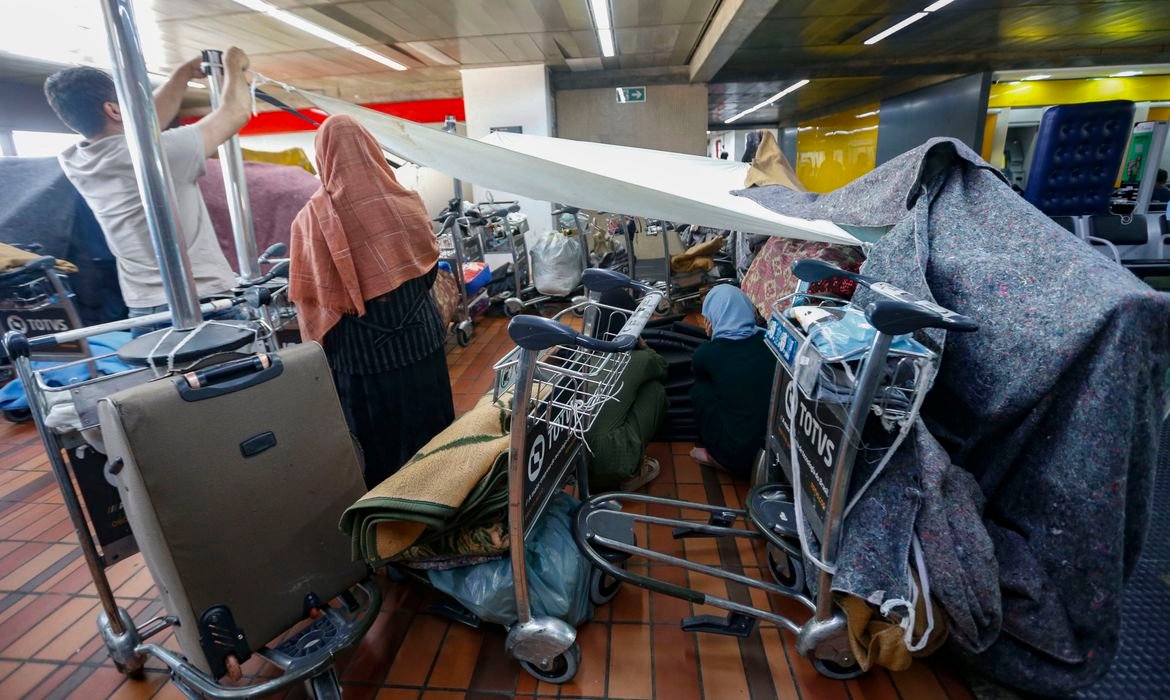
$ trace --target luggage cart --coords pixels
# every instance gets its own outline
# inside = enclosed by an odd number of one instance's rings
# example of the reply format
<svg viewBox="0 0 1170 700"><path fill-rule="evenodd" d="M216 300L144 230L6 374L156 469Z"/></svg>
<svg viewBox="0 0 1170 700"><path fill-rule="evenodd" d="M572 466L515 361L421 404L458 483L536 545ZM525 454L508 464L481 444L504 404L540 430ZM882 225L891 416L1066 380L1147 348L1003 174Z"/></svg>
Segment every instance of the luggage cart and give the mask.
<svg viewBox="0 0 1170 700"><path fill-rule="evenodd" d="M731 279L725 280L713 279L701 270L679 273L672 271L671 257L685 252L686 248L679 233L689 225L677 225L668 221L649 219L641 221L641 226L624 226L623 232L627 252L631 259L632 277L661 289L664 295L659 313L677 312L686 305L699 299L705 286L723 281L735 282Z"/></svg>
<svg viewBox="0 0 1170 700"><path fill-rule="evenodd" d="M818 261L802 261L793 268L801 283L796 293L778 301L769 332L769 343L780 359L774 378L768 456L788 478L788 483L769 480L752 487L743 510L636 494L604 494L584 502L578 512L576 538L586 557L611 577L667 595L727 611L727 616L701 615L682 620L683 630L742 636L750 635L759 620L771 622L795 635L797 648L822 675L843 680L862 674L850 650L844 613L833 604L832 570L849 504L862 494L915 418L938 365L939 355L905 336L929 328L965 332L977 329L973 321L893 287ZM867 347L850 355L822 355L805 331L787 315L792 305L818 301L804 293L810 283L838 276L853 278L876 298L863 312L875 331ZM698 537L739 538L766 543L773 583L658 552L608 536L607 531L624 531L635 523L672 528L675 539ZM763 591L793 598L810 611L801 623L774 612L627 571L612 562L618 554L643 558ZM621 511L622 503L641 503L669 507L707 518L706 523ZM826 306L847 312L850 303L825 298ZM816 576L805 576L805 562L822 562ZM869 472L869 480L856 490L852 476Z"/></svg>
<svg viewBox="0 0 1170 700"><path fill-rule="evenodd" d="M49 387L43 380L44 373L111 358L117 353L78 360L44 370L33 370L31 359L38 356L61 357L62 349L83 344L85 339L103 333L129 330L172 320L168 311L132 319L32 337L11 329L0 340L0 344L26 389L31 413L96 590L102 610L97 620L100 634L116 668L129 677L141 677L146 659L152 655L167 665L173 678L188 697L231 698L259 697L304 681L313 698L341 697L331 668L334 653L360 639L373 621L381 599L381 591L371 583L360 584L340 608L323 606L321 616L277 645L258 652L285 674L250 686L224 686L174 652L149 641L178 623L176 616L161 615L139 624L117 603L105 570L140 550L129 525L118 489L108 481L112 466L91 441L101 446L97 403L104 398L155 379L155 372L150 367L139 367L59 387ZM237 297L208 302L199 307L204 316L242 304L268 304L276 294L263 284L272 281L267 274ZM72 401L80 421L80 430L60 433L45 422L53 405ZM275 276L287 268L287 263L280 263L272 270Z"/></svg>
<svg viewBox="0 0 1170 700"><path fill-rule="evenodd" d="M636 341L662 295L613 271L586 270L584 282L591 299L583 304L583 332L557 321L573 311L567 308L551 320L537 316L517 316L509 322L508 333L517 346L495 364L494 401L511 414L508 472L508 533L518 621L509 629L505 648L533 677L556 684L571 680L581 660L574 627L553 617L533 617L529 603L524 543L552 497L564 485L575 467L580 497L588 498L587 471L581 450L584 437L604 404L614 396ZM646 292L634 312L603 306L597 301L604 292L622 286ZM590 577L590 598L595 605L605 604L617 593L620 581L595 568ZM626 320L619 333L596 335L597 319L603 310L622 315ZM605 531L609 538L633 545L633 528L620 529ZM619 568L626 556L617 552L606 561Z"/></svg>
<svg viewBox="0 0 1170 700"><path fill-rule="evenodd" d="M480 219L461 213L463 203L453 199L437 220L440 225L436 234L439 239L440 261L447 262L456 280L460 294L459 313L453 324L452 330L459 345L465 347L469 345L473 336L475 319L485 311L490 301L486 286L473 296L469 292L463 272L465 261L485 259L483 241L478 231L473 231L473 224Z"/></svg>
<svg viewBox="0 0 1170 700"><path fill-rule="evenodd" d="M580 294L583 290L583 286L576 287L571 294L564 297L556 297L540 293L534 286L531 264L523 237L519 236L519 248L514 248L513 252L516 287L516 294L504 300L505 315L510 317L518 315L526 310L551 301L569 302L574 305L575 311L581 312L584 307L580 305L587 299ZM579 208L564 206L553 210L552 215L558 217L566 215L573 217L573 228L569 230L561 229L562 235L575 236L582 251L582 272L590 268L588 223L582 226L582 215ZM521 285L521 265L524 279Z"/></svg>
<svg viewBox="0 0 1170 700"><path fill-rule="evenodd" d="M56 258L42 255L18 268L0 273L0 335L11 330L33 337L80 328L82 324L74 302L74 295L65 276L56 269ZM66 362L89 357L90 350L85 338L64 345L38 348L32 360ZM15 377L15 368L6 357L0 360L0 386ZM4 417L13 422L24 422L31 416L25 411L4 411ZM28 246L14 246L34 253L40 252L40 245ZM91 363L88 369L91 377L96 376L96 367Z"/></svg>

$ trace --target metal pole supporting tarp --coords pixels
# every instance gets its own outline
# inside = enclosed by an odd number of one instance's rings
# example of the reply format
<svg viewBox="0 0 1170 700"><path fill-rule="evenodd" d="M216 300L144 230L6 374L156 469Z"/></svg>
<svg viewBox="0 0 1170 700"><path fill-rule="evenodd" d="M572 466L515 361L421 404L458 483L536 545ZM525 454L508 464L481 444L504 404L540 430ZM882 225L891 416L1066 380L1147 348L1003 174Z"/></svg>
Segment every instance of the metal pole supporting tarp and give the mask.
<svg viewBox="0 0 1170 700"><path fill-rule="evenodd" d="M174 205L176 198L167 161L163 156L158 119L130 0L102 0L114 78L127 140L152 241L159 264L163 289L172 314L173 326L179 330L194 329L202 320L198 299L184 238L178 226L178 218Z"/></svg>
<svg viewBox="0 0 1170 700"><path fill-rule="evenodd" d="M261 276L254 226L244 169L244 162L238 136L234 135L218 147L218 152L224 183L235 245L239 276L249 283ZM203 50L203 70L208 77L211 105L213 109L218 109L222 101L224 78L223 52L216 50Z"/></svg>

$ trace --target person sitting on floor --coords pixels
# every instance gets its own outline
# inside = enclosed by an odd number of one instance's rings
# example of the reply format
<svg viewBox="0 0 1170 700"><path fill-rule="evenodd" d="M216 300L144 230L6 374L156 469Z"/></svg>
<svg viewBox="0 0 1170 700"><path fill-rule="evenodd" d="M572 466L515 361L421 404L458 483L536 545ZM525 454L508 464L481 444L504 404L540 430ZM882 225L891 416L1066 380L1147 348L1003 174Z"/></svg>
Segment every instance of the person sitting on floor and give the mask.
<svg viewBox="0 0 1170 700"><path fill-rule="evenodd" d="M430 290L436 278L439 249L420 195L401 186L373 136L350 116L330 116L316 134L316 158L322 184L291 224L290 297L296 304L302 338L323 344L349 427L363 449L365 485L372 489L393 474L433 437L454 421L454 408L444 348L446 330Z"/></svg>
<svg viewBox="0 0 1170 700"><path fill-rule="evenodd" d="M668 404L664 381L667 375L667 365L664 359L639 340L639 348L631 351L630 360L619 381L616 398L604 404L585 438L590 452L590 489L595 493L614 490L633 491L653 481L661 471L658 461L645 455L646 447L666 416ZM604 309L598 320L599 337L610 339L620 331L630 314ZM633 312L637 305L627 289L615 289L602 294L600 304Z"/></svg>
<svg viewBox="0 0 1170 700"><path fill-rule="evenodd" d="M690 455L700 463L720 468L740 476L747 476L764 444L772 383L776 360L765 344L763 329L757 326L753 304L739 288L729 285L717 285L708 293L702 307L705 325L711 338L696 350L692 360L695 382L690 391L701 446L693 449Z"/></svg>

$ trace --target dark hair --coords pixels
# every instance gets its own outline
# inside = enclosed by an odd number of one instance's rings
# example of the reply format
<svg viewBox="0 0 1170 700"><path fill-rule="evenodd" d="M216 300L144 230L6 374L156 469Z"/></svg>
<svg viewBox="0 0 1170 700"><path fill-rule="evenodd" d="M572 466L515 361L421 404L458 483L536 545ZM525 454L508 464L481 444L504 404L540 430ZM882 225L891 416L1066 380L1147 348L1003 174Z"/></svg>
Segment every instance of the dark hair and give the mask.
<svg viewBox="0 0 1170 700"><path fill-rule="evenodd" d="M745 149L740 161L746 163L751 163L754 159L759 146L761 144L763 132L756 130L748 133L745 142Z"/></svg>
<svg viewBox="0 0 1170 700"><path fill-rule="evenodd" d="M70 128L84 136L91 137L99 134L104 130L107 120L102 106L107 102L118 102L115 86L110 74L92 67L74 67L57 72L46 80L44 90L48 102L60 119Z"/></svg>
<svg viewBox="0 0 1170 700"><path fill-rule="evenodd" d="M1159 169L1156 176L1156 184L1163 184L1167 183L1168 179L1168 174L1167 170L1163 169Z"/></svg>

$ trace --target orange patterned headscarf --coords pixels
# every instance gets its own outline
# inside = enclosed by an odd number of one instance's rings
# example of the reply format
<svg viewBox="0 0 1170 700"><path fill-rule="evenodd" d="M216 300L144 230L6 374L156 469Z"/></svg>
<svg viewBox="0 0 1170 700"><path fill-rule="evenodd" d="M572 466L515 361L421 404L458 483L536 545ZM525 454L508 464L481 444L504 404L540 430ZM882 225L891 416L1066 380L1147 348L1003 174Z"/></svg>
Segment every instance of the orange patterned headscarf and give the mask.
<svg viewBox="0 0 1170 700"><path fill-rule="evenodd" d="M297 307L302 338L319 342L345 313L365 314L365 302L388 293L409 280L427 273L437 262L439 248L420 195L403 187L397 180L374 137L352 117L341 115L328 118L316 135L316 158L322 185L293 221L291 235L290 297Z"/></svg>

